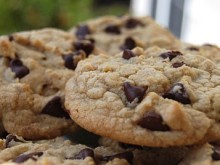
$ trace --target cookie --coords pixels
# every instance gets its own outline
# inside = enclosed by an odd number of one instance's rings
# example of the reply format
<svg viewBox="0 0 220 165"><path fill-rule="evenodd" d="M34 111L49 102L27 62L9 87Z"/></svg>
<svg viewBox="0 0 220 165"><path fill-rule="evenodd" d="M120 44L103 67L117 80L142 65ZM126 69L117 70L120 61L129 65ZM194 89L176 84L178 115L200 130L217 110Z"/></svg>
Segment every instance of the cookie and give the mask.
<svg viewBox="0 0 220 165"><path fill-rule="evenodd" d="M47 97L36 94L31 90L29 85L20 83L12 83L9 85L1 85L1 89L4 94L0 96L1 99L0 104L2 112L2 120L4 127L8 133L15 133L27 139L36 139L51 138L68 133L68 132L72 132L76 129L76 125L70 118L68 112L65 108L63 104L64 100L64 96L61 92L51 96L47 96Z"/></svg>
<svg viewBox="0 0 220 165"><path fill-rule="evenodd" d="M209 59L215 63L219 68L220 64L220 48L218 46L209 44L200 45L184 44L182 46L183 51L187 51L185 52L197 55L200 55L205 57Z"/></svg>
<svg viewBox="0 0 220 165"><path fill-rule="evenodd" d="M22 63L29 68L29 73L23 77L19 78L18 76L16 79L16 75L21 75L22 69L17 72L13 72L11 68L5 66L5 69L1 68L3 72L2 77L5 81L0 87L4 92L0 97L2 98L0 102L1 110L1 117L4 126L8 133L16 133L24 137L33 139L44 138L49 138L61 135L70 131L71 132L76 126L74 122L68 117L63 118L63 115L60 116L52 115L60 112L55 111L63 111L62 105L64 100L64 96L63 92L65 85L66 81L75 73L67 69L63 70L59 69L48 69L40 65L32 59L24 59ZM51 112L53 114L43 115L43 119L40 119L39 116L40 115L47 103ZM51 101L56 105L60 105L59 107L49 106ZM42 104L37 109L33 110L35 104ZM18 98L22 95L19 94L22 93L27 96L22 98ZM53 98L57 98L54 103ZM27 118L24 118L25 114L27 115ZM13 62L19 61L15 59ZM31 104L29 99L31 98ZM36 103L35 100L39 100ZM31 131L26 131L25 129L29 130ZM14 104L11 103L13 100ZM17 105L24 104L21 106ZM65 111L62 113L66 113ZM20 122L20 120L24 122Z"/></svg>
<svg viewBox="0 0 220 165"><path fill-rule="evenodd" d="M6 137L1 144L0 162L3 164L40 164L38 165L45 164L71 164L76 165L80 164L85 165L89 164L94 165L92 164L103 165L128 165L132 163L133 159L133 152L119 152L107 147L103 147L101 146L94 149L84 145L80 144L75 144L68 140L58 137L54 139L49 140L33 141L27 141L17 136L11 134Z"/></svg>
<svg viewBox="0 0 220 165"><path fill-rule="evenodd" d="M220 164L220 157L219 150L220 146L219 143L215 142L216 143L208 143L201 145L191 147L189 151L185 157L179 164L180 165L216 165Z"/></svg>
<svg viewBox="0 0 220 165"><path fill-rule="evenodd" d="M1 101L2 108L0 113L4 112L2 120L7 132L16 134L29 139L35 139L50 138L58 136L68 132L71 132L76 126L71 119L62 115L59 116L61 108L63 110L64 92L64 88L67 80L74 75L74 71L79 61L88 57L91 53L95 53L96 49L92 43L88 41L80 41L72 35L61 30L50 28L46 28L44 29L14 33L10 35L0 37L0 52L1 56L0 61L0 78L5 84L12 83L20 83L29 85L29 88L25 85L14 85L7 87L2 87L10 90L10 94L2 94L3 100L7 100L11 96L17 104L23 104L21 107L14 105L13 110L9 108L4 108L11 102L5 101ZM41 102L38 107L35 111L33 107L37 103L33 101L29 104L28 98L23 98L29 105L22 100L23 103L17 103L19 97L17 97L18 92L24 92L33 100L37 100L40 98ZM48 115L43 115L44 120L39 120L41 117L45 107L51 100L55 105L60 104L57 109L53 106L49 105L50 111ZM30 117L23 119L23 123L18 121L23 118L23 114ZM28 127L32 129L32 131L25 131ZM57 124L63 121L65 123ZM8 88L14 88L11 90Z"/></svg>
<svg viewBox="0 0 220 165"><path fill-rule="evenodd" d="M95 46L100 50L110 55L114 55L114 54L119 52L124 49L132 49L137 46L144 48L147 48L151 46L159 46L163 48L173 49L179 47L180 41L166 29L160 26L149 17L138 17L124 16L120 17L114 16L105 16L90 20L82 23L81 22L78 26L71 28L70 33L75 35L78 39L85 40L89 40L93 41Z"/></svg>
<svg viewBox="0 0 220 165"><path fill-rule="evenodd" d="M11 59L16 59L14 58L23 59L31 58L37 61L43 66L49 68L66 68L74 70L77 65L78 61L88 56L92 53L96 53L96 49L93 43L86 41L80 41L72 35L66 32L60 30L49 28L44 29L29 31L16 33L6 36L2 36L0 39L0 48L1 56L5 56ZM72 65L72 67L69 66Z"/></svg>
<svg viewBox="0 0 220 165"><path fill-rule="evenodd" d="M178 51L172 51L155 47L149 49L144 52L139 48L128 50L114 56L92 56L88 59L80 62L76 70L76 75L66 83L65 104L66 108L70 110L70 114L74 121L82 127L97 134L122 142L127 143L146 146L159 147L187 145L196 143L206 137L210 140L218 139L220 137L219 130L219 110L220 71L213 62L204 57L190 54L183 54Z"/></svg>
<svg viewBox="0 0 220 165"><path fill-rule="evenodd" d="M175 165L183 159L186 155L189 149L186 147L175 147L161 148L149 147L145 147L134 145L127 144L115 141L111 139L102 137L99 140L100 145L104 146L105 147L109 147L115 150L122 151L132 151L137 164L151 165L153 164L156 165Z"/></svg>
<svg viewBox="0 0 220 165"><path fill-rule="evenodd" d="M2 36L0 39L0 67L0 78L2 82L2 89L6 92L1 95L2 101L0 101L1 109L0 115L7 132L14 133L29 139L52 138L72 131L76 126L64 111L65 115L59 113L63 110L64 92L64 88L67 80L74 75L74 71L79 61L89 56L95 49L91 43L83 42L77 42L74 37L69 35L69 33L54 29L42 29L32 31L16 33L6 36ZM20 91L30 98L24 97L20 101ZM42 115L45 105L49 113ZM9 101L13 97L14 105ZM10 83L22 83L18 84L10 85ZM39 109L35 109L37 105ZM27 118L23 118L23 116L27 116ZM22 106L17 106L22 104ZM25 131L26 129L30 131Z"/></svg>

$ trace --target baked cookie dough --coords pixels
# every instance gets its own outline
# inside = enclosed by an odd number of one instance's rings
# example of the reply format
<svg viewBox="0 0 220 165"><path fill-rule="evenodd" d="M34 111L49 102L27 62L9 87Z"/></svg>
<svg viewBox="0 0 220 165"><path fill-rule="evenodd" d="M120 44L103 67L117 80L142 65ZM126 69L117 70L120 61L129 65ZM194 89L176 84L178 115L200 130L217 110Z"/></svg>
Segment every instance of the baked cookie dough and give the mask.
<svg viewBox="0 0 220 165"><path fill-rule="evenodd" d="M89 56L95 49L93 44L86 41L84 42L78 41L68 33L60 30L49 28L44 29L16 33L6 36L0 37L0 69L1 89L4 91L1 96L0 107L0 117L7 132L17 134L28 139L38 139L55 137L74 130L76 125L70 118L63 105L64 99L64 88L68 79L74 75L74 71L79 61Z"/></svg>
<svg viewBox="0 0 220 165"><path fill-rule="evenodd" d="M182 53L178 51L169 50L154 47L144 51L138 47L132 50L126 50L114 56L92 56L88 59L80 62L77 67L75 75L66 83L65 104L66 108L70 110L70 114L73 120L82 127L97 134L117 140L126 143L156 147L179 146L192 144L204 139L212 140L220 138L219 129L219 111L220 71L212 61L202 56Z"/></svg>
<svg viewBox="0 0 220 165"><path fill-rule="evenodd" d="M215 63L219 68L220 66L220 48L216 45L208 44L200 45L186 44L182 44L182 50L192 54L199 55L203 56L209 59Z"/></svg>
<svg viewBox="0 0 220 165"><path fill-rule="evenodd" d="M80 144L75 144L70 141L65 139L61 137L58 137L54 139L49 140L33 141L27 141L20 137L10 134L5 138L7 139L0 140L0 164L22 164L27 165L31 164L44 165L48 164L53 165L57 164L78 165L125 165L136 164L134 161L133 151L125 151L123 152L111 149L110 147L106 147L100 146L93 149L87 146Z"/></svg>
<svg viewBox="0 0 220 165"><path fill-rule="evenodd" d="M147 48L153 46L158 46L162 48L173 49L179 47L180 41L170 32L166 29L162 27L155 22L149 17L138 17L124 16L120 17L114 16L102 16L104 17L95 18L79 24L78 26L74 27L70 30L71 35L73 35L82 40L88 40L93 41L95 46L101 51L105 52L109 55L114 55L122 50L127 49L132 49L137 46L144 48Z"/></svg>

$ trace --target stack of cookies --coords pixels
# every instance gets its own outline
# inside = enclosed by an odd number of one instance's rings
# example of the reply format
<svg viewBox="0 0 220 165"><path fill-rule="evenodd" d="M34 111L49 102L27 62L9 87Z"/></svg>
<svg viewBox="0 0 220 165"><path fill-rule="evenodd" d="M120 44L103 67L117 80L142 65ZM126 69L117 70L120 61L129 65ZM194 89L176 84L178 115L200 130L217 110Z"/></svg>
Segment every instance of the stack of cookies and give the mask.
<svg viewBox="0 0 220 165"><path fill-rule="evenodd" d="M50 28L16 33L0 37L1 93L0 98L0 127L1 131L0 148L0 164L49 165L61 164L74 165L203 165L220 164L220 50L217 46L208 44L202 45L195 45L181 42L166 29L161 27L148 17L134 17L126 16L120 17L107 16L83 22L66 32L61 30ZM81 138L85 138L86 142L77 142ZM96 142L92 141L93 137L96 137ZM77 141L74 137L80 137Z"/></svg>

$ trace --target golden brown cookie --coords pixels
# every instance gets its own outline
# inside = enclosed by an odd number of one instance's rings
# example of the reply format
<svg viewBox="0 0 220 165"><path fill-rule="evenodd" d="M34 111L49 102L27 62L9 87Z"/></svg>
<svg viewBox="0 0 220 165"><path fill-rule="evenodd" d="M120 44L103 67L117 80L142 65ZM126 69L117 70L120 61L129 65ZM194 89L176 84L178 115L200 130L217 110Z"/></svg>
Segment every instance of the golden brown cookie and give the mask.
<svg viewBox="0 0 220 165"><path fill-rule="evenodd" d="M88 59L80 62L76 70L76 74L68 81L66 86L65 103L66 108L70 110L70 114L77 124L88 130L100 135L108 137L126 143L139 145L161 147L187 145L195 143L208 136L212 140L220 137L219 130L219 110L220 71L213 62L204 57L188 54L184 54L178 51L162 49L153 47L144 52L138 48L131 51L126 50L119 54L114 56L92 56Z"/></svg>
<svg viewBox="0 0 220 165"><path fill-rule="evenodd" d="M99 50L103 51L109 55L114 55L122 50L127 49L132 49L137 46L144 48L147 48L153 46L158 46L164 48L173 49L179 47L180 41L170 32L166 29L162 27L149 17L138 17L124 16L120 17L114 16L102 16L104 17L95 18L79 24L78 26L74 27L70 30L70 33L75 35L78 39L85 40L85 39L94 42L94 44Z"/></svg>

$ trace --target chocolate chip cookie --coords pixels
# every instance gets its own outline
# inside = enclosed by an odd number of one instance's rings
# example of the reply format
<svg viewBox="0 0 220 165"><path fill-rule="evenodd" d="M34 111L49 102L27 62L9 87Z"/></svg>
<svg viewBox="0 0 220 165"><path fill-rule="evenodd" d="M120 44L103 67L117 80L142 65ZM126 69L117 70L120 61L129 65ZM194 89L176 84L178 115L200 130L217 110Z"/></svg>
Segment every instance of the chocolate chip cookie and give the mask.
<svg viewBox="0 0 220 165"><path fill-rule="evenodd" d="M65 107L70 110L71 117L81 126L86 129L102 136L108 137L126 143L148 146L158 147L188 145L198 142L206 137L210 140L218 139L220 137L219 130L219 111L220 71L212 61L202 56L198 56L177 51L162 49L156 47L148 49L144 52L140 47L132 50L126 50L115 56L93 56L86 60L80 62L77 68L75 76L66 83Z"/></svg>
<svg viewBox="0 0 220 165"><path fill-rule="evenodd" d="M1 65L0 75L2 83L1 87L4 92L1 96L2 100L0 105L2 106L0 114L3 117L2 122L8 133L15 133L26 138L31 139L52 138L72 130L76 127L72 120L69 118L67 113L63 106L64 94L63 94L66 81L74 75L74 71L79 61L89 56L95 49L93 44L86 41L79 41L75 40L74 36L70 36L69 33L60 30L52 29L43 29L16 33L7 36L0 37L0 67ZM29 97L20 98L20 92ZM10 99L14 100L14 104L11 104ZM10 83L22 83L20 84L16 84L10 85ZM39 109L35 109L37 105ZM28 118L24 118L25 115ZM22 106L17 106L22 104ZM45 111L48 113L43 113Z"/></svg>
<svg viewBox="0 0 220 165"><path fill-rule="evenodd" d="M1 85L1 90L4 94L0 95L0 105L2 112L2 121L4 126L8 133L15 133L27 139L35 139L52 138L69 132L73 132L77 127L75 123L71 120L69 116L68 111L63 105L64 99L62 92L58 93L55 95L45 97L35 93L32 91L29 85L22 83L12 83L8 85Z"/></svg>
<svg viewBox="0 0 220 165"><path fill-rule="evenodd" d="M138 17L124 16L120 17L112 16L105 16L90 20L80 24L78 26L71 28L70 33L75 35L78 39L84 40L88 40L94 42L94 45L100 50L105 52L110 55L113 55L125 49L132 49L137 46L145 48L152 46L159 46L163 48L173 49L179 47L180 41L166 29L160 26L149 17Z"/></svg>
<svg viewBox="0 0 220 165"><path fill-rule="evenodd" d="M4 126L8 133L16 133L30 139L49 138L54 137L73 130L76 127L72 120L68 117L64 118L63 114L59 116L60 112L58 111L63 111L62 105L64 100L63 90L65 86L66 81L75 73L68 69L54 69L43 67L37 62L30 58L26 59L21 60L17 59L14 59L9 62L9 66L2 63L1 68L1 76L3 80L0 87L4 92L0 95L1 99L0 103L1 109L1 117ZM44 115L41 120L39 116L45 105L57 97L60 99L55 99L54 106L50 106L47 108L51 113ZM37 103L33 100L37 100L38 104L42 104L37 109L33 110L35 106L33 106ZM8 59L3 57L1 58L5 63ZM22 94L27 95L23 98L19 98ZM28 73L26 74L25 70L28 70ZM30 104L29 99L32 99L31 103ZM24 106L17 106L22 104ZM56 107L57 104L61 106ZM59 114L54 116L53 114ZM25 115L28 118L24 118ZM63 113L68 113L64 111Z"/></svg>
<svg viewBox="0 0 220 165"><path fill-rule="evenodd" d="M84 145L80 144L75 144L71 143L71 141L58 137L54 139L49 140L33 141L27 141L20 137L10 134L0 143L1 147L0 159L0 163L9 164L7 163L16 164L52 164L50 165L59 164L87 165L89 164L94 165L127 165L132 164L133 160L133 153L128 151L126 152L121 152L113 150L110 148L101 146L94 149Z"/></svg>
<svg viewBox="0 0 220 165"><path fill-rule="evenodd" d="M95 49L94 44L88 41L80 41L72 35L66 32L60 30L49 28L45 28L47 29L36 30L24 32L20 32L12 34L8 36L2 36L0 39L0 50L1 56L5 56L11 59L24 59L31 58L39 62L43 66L50 68L62 68L75 69L79 60L83 59L91 54L96 52L96 47Z"/></svg>

